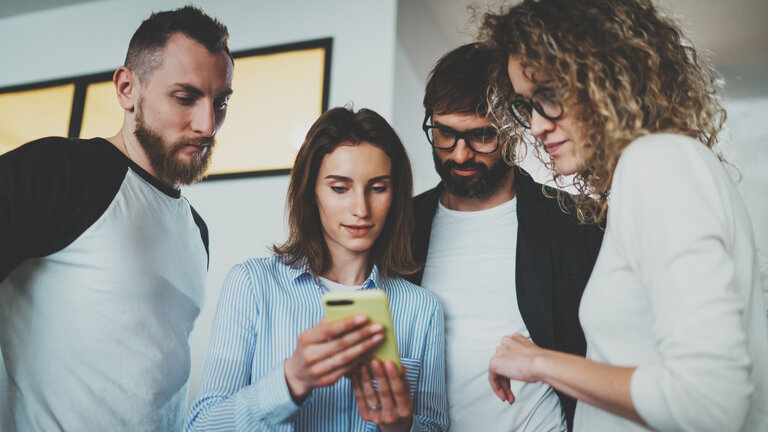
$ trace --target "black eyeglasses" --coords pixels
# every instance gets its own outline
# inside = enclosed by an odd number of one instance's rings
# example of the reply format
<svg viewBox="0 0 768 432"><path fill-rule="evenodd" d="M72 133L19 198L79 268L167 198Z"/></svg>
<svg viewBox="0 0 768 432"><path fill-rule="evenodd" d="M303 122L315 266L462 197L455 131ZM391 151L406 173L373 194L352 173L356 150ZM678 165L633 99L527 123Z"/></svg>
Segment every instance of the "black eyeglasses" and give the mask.
<svg viewBox="0 0 768 432"><path fill-rule="evenodd" d="M496 151L499 145L497 133L495 129L489 126L462 132L442 125L431 125L427 123L431 119L432 114L428 112L424 119L422 127L430 144L437 149L449 151L453 150L458 143L459 139L463 139L466 145L473 151L477 153L486 154L492 153Z"/></svg>
<svg viewBox="0 0 768 432"><path fill-rule="evenodd" d="M509 110L517 122L523 127L527 129L531 129L531 117L534 110L543 117L551 121L555 121L561 118L564 114L564 110L553 89L547 88L542 88L535 91L531 98L518 98L512 101L510 105Z"/></svg>

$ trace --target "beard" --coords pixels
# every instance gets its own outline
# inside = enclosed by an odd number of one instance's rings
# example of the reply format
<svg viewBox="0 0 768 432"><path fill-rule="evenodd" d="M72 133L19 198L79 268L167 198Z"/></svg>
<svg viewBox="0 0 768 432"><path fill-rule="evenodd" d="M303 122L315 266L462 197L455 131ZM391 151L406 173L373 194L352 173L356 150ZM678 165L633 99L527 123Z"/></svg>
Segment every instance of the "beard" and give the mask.
<svg viewBox="0 0 768 432"><path fill-rule="evenodd" d="M188 185L200 181L204 176L211 162L212 153L215 142L214 137L180 138L169 144L162 136L148 126L144 120L140 107L135 117L136 125L134 135L144 150L151 166L160 178L162 180L171 184L181 184ZM188 161L178 159L177 154L188 145L199 146L208 146L208 150L203 153L193 153L193 157Z"/></svg>
<svg viewBox="0 0 768 432"><path fill-rule="evenodd" d="M453 195L466 198L479 199L485 198L498 189L501 182L508 174L511 171L512 167L508 165L500 158L494 161L490 168L479 162L466 162L462 164L457 164L454 160L449 160L442 162L438 156L437 151L433 149L433 159L435 164L435 168L442 180L446 191ZM463 169L474 169L478 172L471 176L461 176L455 175L450 171L454 168Z"/></svg>

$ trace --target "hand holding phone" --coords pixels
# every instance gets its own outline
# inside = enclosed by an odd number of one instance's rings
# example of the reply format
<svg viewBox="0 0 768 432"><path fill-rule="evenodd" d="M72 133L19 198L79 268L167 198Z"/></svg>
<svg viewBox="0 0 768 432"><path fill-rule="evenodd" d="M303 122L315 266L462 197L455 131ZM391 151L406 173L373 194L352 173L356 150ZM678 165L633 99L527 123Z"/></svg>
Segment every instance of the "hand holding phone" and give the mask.
<svg viewBox="0 0 768 432"><path fill-rule="evenodd" d="M324 294L323 299L327 322L333 322L354 315L366 315L371 322L383 325L384 340L369 353L360 359L360 363L368 363L372 358L376 358L384 362L388 360L394 363L397 368L398 373L402 371L387 298L385 291L376 289L345 291L332 291Z"/></svg>
<svg viewBox="0 0 768 432"><path fill-rule="evenodd" d="M380 324L372 323L363 315L357 315L330 323L324 319L314 326L302 332L298 339L294 353L284 363L284 373L289 392L293 400L299 405L309 395L314 388L332 385L359 364L360 357L382 341L384 327Z"/></svg>

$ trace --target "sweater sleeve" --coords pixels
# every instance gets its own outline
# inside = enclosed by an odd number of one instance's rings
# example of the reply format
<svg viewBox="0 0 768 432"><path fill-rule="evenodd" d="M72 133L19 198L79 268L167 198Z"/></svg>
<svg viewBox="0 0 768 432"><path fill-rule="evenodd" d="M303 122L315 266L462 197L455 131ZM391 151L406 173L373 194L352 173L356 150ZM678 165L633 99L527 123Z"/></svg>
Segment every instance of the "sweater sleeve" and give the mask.
<svg viewBox="0 0 768 432"><path fill-rule="evenodd" d="M222 431L241 430L269 430L291 419L301 409L292 400L285 380L282 362L257 381L253 380L251 374L257 330L255 323L259 313L258 303L254 293L254 279L242 263L231 269L223 285L216 311L198 398L192 405L186 430ZM304 402L304 406L310 401L311 395Z"/></svg>
<svg viewBox="0 0 768 432"><path fill-rule="evenodd" d="M687 137L665 134L640 138L624 151L615 172L610 206L621 250L642 285L647 290L654 321L652 332L658 355L655 361L638 366L631 380L631 397L640 416L654 429L665 430L727 431L740 429L746 417L753 385L749 379L751 363L747 348L746 333L740 318L745 305L734 286L736 280L733 260L730 254L732 216L725 197L718 196L717 178L713 171L714 164L705 160L708 151L699 143Z"/></svg>

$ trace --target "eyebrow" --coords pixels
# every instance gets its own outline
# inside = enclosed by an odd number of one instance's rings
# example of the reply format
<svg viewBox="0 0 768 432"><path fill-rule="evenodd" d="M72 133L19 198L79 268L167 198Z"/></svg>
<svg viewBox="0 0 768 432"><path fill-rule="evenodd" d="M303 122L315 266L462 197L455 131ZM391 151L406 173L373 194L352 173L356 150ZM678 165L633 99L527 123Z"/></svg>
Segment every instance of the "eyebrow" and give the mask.
<svg viewBox="0 0 768 432"><path fill-rule="evenodd" d="M349 177L331 174L325 177L324 180L332 180L349 182L353 182L353 179L349 178ZM367 184L369 184L384 180L391 180L392 176L390 175L384 175L378 176L370 179Z"/></svg>
<svg viewBox="0 0 768 432"><path fill-rule="evenodd" d="M531 95L531 99L535 94L545 91L548 91L555 92L555 91L554 87L542 85L541 86L537 85ZM514 95L513 99L530 99L530 98L526 96L516 92ZM553 82L551 79L550 81L546 81L549 82Z"/></svg>
<svg viewBox="0 0 768 432"><path fill-rule="evenodd" d="M463 134L484 132L490 129L495 129L490 125L471 129L462 131L455 129L443 124L438 121L433 121L434 125L439 127Z"/></svg>
<svg viewBox="0 0 768 432"><path fill-rule="evenodd" d="M188 92L197 96L202 96L204 95L203 91L196 87L190 84L182 83L178 83L174 84L175 89L180 89L184 91ZM232 88L228 88L214 96L217 98L230 96L233 92Z"/></svg>

